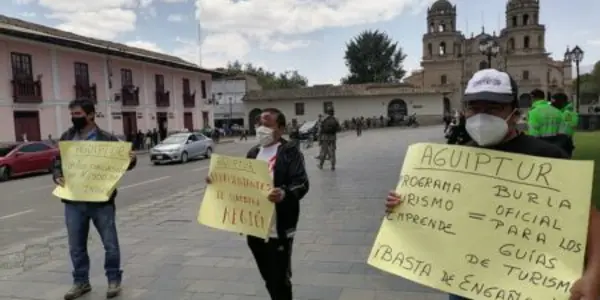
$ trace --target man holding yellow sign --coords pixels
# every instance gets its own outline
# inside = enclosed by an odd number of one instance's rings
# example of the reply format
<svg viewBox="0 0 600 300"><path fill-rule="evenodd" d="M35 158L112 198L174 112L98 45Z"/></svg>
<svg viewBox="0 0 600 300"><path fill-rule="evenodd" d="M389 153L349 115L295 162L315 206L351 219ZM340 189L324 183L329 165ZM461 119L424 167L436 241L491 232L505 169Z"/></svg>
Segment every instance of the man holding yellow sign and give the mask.
<svg viewBox="0 0 600 300"><path fill-rule="evenodd" d="M476 148L455 147L427 144L414 145L409 149L397 190L390 193L386 201L387 216L382 225L369 259L371 265L433 287L459 294L450 296L451 300L479 299L582 300L595 300L599 297L600 279L600 215L594 206L589 208L594 163L563 161L568 156L558 147L518 132L516 128L518 117L518 94L516 84L508 74L491 68L476 73L469 82L465 94L466 129ZM436 243L435 247L426 247L428 238ZM484 195L488 187L494 194ZM487 230L498 233L483 235ZM470 183L460 182L463 177Z"/></svg>
<svg viewBox="0 0 600 300"><path fill-rule="evenodd" d="M90 220L94 224L100 236L105 249L105 269L108 282L107 298L115 298L121 291L122 270L120 268L120 251L115 220L116 210L115 203L117 183L126 171L134 168L137 161L129 143L120 142L115 136L98 128L94 121L95 115L94 103L87 99L77 99L69 104L73 126L62 135L59 143L60 155L55 161L53 171L53 181L58 185L53 194L60 198L65 205L65 219L68 235L69 251L73 267L73 286L64 296L64 300L73 300L91 291L89 279L90 262L87 249Z"/></svg>
<svg viewBox="0 0 600 300"><path fill-rule="evenodd" d="M254 257L261 275L272 300L292 300L291 265L292 246L300 211L300 200L305 196L309 189L309 183L305 168L303 155L295 144L285 141L282 136L286 123L285 116L275 109L264 109L260 117L260 126L256 129L259 145L251 148L246 158L260 160L266 164L271 176L272 182L264 194L269 201L275 204L275 213L268 227L267 240L255 236L247 235L247 241L248 245ZM213 182L212 176L217 174L209 174L206 180L209 185ZM247 164L255 165L258 170L264 164ZM255 182L256 187L267 186Z"/></svg>

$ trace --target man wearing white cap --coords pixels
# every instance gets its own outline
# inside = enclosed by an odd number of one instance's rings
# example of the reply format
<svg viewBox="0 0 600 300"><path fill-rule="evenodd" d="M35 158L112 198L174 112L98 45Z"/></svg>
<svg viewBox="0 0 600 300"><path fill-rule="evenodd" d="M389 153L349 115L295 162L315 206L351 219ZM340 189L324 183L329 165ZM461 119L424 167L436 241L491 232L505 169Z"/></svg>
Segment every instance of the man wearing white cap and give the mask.
<svg viewBox="0 0 600 300"><path fill-rule="evenodd" d="M567 158L567 154L557 146L520 132L516 128L519 117L518 104L518 89L516 84L509 74L493 69L486 69L475 73L468 83L463 100L465 105L464 112L466 120L466 131L472 140L471 146L487 148L506 152L551 158ZM600 285L600 214L596 207L591 207L588 229L588 243L586 251L586 262L585 271L581 278L571 288L571 295L570 300L598 300ZM386 211L391 211L402 202L399 195L391 191L386 200ZM467 299L456 295L450 295L450 300L465 300Z"/></svg>

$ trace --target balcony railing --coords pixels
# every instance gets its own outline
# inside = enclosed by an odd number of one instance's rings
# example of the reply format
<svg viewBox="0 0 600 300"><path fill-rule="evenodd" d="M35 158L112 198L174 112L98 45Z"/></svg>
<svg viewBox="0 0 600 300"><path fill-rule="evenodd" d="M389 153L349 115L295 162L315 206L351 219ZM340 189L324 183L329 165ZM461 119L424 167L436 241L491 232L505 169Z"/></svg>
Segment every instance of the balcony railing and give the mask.
<svg viewBox="0 0 600 300"><path fill-rule="evenodd" d="M169 107L170 105L170 92L168 91L156 91L155 93L156 103L156 107Z"/></svg>
<svg viewBox="0 0 600 300"><path fill-rule="evenodd" d="M95 103L97 103L97 89L96 84L89 85L83 85L77 84L74 86L75 94L75 98L77 99L81 99L83 98L88 99L94 102Z"/></svg>
<svg viewBox="0 0 600 300"><path fill-rule="evenodd" d="M191 108L195 107L195 91L194 93L184 92L183 97L183 106L186 108Z"/></svg>
<svg viewBox="0 0 600 300"><path fill-rule="evenodd" d="M30 78L31 79L14 79L11 81L13 92L13 99L15 103L41 103L43 102L41 81Z"/></svg>
<svg viewBox="0 0 600 300"><path fill-rule="evenodd" d="M136 87L132 85L128 85L130 86L123 86L121 90L122 98L122 105L125 106L139 106L139 87Z"/></svg>

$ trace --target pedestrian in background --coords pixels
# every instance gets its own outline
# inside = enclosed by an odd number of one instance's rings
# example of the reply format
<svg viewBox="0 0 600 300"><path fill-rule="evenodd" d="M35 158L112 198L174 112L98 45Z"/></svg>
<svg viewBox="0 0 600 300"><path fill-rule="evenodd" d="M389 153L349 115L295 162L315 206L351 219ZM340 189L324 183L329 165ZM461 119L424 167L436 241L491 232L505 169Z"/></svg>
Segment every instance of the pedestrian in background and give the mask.
<svg viewBox="0 0 600 300"><path fill-rule="evenodd" d="M318 157L319 161L318 167L322 169L326 159L329 159L331 164L331 170L335 170L336 162L336 149L337 133L341 131L341 127L338 121L335 117L333 108L328 108L326 112L327 116L323 119L320 125L320 134L319 138L320 142L320 153Z"/></svg>
<svg viewBox="0 0 600 300"><path fill-rule="evenodd" d="M116 211L115 200L117 193L116 189L106 202L81 202L62 199L65 210L65 220L68 236L69 251L73 269L73 287L64 295L64 300L71 300L76 299L90 292L92 288L89 281L90 261L87 249L88 238L91 221L98 232L105 250L105 260L104 264L105 272L108 281L107 298L113 298L119 295L121 288L122 275L119 244L116 225ZM80 99L70 102L68 107L70 111L73 126L61 135L60 141L101 141L120 142L117 137L99 128L95 122L95 107L93 102L87 99ZM57 185L64 186L65 182L62 171L61 159L59 154L54 163L53 170L53 180ZM130 154L131 161L128 168L129 171L135 167L137 160L133 150Z"/></svg>
<svg viewBox="0 0 600 300"><path fill-rule="evenodd" d="M527 121L528 123L528 134L534 137L538 138L562 148L562 143L561 138L559 135L560 128L562 121L562 112L551 104L551 102L545 99L545 93L538 89L531 91L531 95L534 101L528 115Z"/></svg>
<svg viewBox="0 0 600 300"><path fill-rule="evenodd" d="M562 121L560 127L559 134L561 138L563 148L571 158L575 147L573 137L575 131L578 126L579 121L579 117L578 113L573 110L573 106L571 102L569 102L568 96L564 93L557 93L552 96L552 105L558 109L562 112Z"/></svg>

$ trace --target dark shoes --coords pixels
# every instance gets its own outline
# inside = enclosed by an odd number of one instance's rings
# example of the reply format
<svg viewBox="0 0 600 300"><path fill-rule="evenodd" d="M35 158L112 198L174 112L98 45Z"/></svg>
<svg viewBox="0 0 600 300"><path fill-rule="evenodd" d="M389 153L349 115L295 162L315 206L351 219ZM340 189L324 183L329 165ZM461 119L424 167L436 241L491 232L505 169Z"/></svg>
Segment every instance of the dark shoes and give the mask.
<svg viewBox="0 0 600 300"><path fill-rule="evenodd" d="M91 285L88 283L84 283L86 284L74 284L70 290L65 294L64 299L67 300L73 300L78 298L90 292L92 289Z"/></svg>
<svg viewBox="0 0 600 300"><path fill-rule="evenodd" d="M88 283L84 284L74 284L70 290L65 294L64 299L67 300L73 300L77 299L90 292L92 289L91 285ZM107 299L115 298L120 294L121 290L121 284L116 282L109 282L108 287L106 295Z"/></svg>
<svg viewBox="0 0 600 300"><path fill-rule="evenodd" d="M107 295L107 299L110 299L116 297L120 294L121 290L121 284L117 282L109 282L106 297Z"/></svg>

